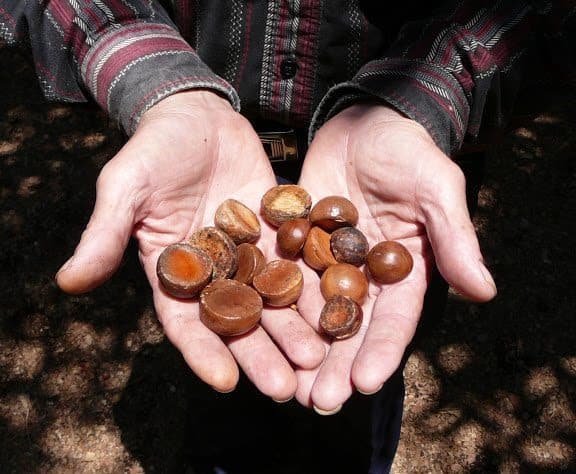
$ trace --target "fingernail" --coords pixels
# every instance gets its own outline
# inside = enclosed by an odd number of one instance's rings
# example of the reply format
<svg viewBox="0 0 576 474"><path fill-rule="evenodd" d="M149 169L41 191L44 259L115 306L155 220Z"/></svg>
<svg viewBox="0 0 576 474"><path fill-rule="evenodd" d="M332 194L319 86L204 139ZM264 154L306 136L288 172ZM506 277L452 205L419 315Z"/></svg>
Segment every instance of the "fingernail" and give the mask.
<svg viewBox="0 0 576 474"><path fill-rule="evenodd" d="M487 268L482 264L481 263L480 270L481 272L485 281L496 290L496 285L494 280Z"/></svg>
<svg viewBox="0 0 576 474"><path fill-rule="evenodd" d="M376 393L382 389L383 385L382 383L381 385L374 390L372 391L363 391L357 388L357 391L362 394L365 395L372 395Z"/></svg>
<svg viewBox="0 0 576 474"><path fill-rule="evenodd" d="M317 414L324 416L327 416L332 415L337 413L341 410L342 406L343 405L339 405L335 408L331 410L323 410L314 405L313 408Z"/></svg>
<svg viewBox="0 0 576 474"><path fill-rule="evenodd" d="M282 400L272 398L273 401L280 404L286 403L293 399L293 396L290 396L289 398Z"/></svg>
<svg viewBox="0 0 576 474"><path fill-rule="evenodd" d="M233 387L230 389L226 390L222 390L217 388L213 386L212 385L213 390L214 390L219 393L225 394L233 392L235 389L235 387Z"/></svg>

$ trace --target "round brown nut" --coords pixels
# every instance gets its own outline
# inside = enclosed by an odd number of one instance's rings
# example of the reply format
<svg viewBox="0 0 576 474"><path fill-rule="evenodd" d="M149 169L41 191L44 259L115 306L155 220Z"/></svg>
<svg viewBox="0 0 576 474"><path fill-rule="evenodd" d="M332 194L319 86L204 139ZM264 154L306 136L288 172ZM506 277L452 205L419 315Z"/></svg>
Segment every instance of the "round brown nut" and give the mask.
<svg viewBox="0 0 576 474"><path fill-rule="evenodd" d="M222 230L231 237L234 243L238 244L256 241L260 237L261 231L260 223L255 213L241 202L234 199L227 199L220 204L215 213L214 223L216 227Z"/></svg>
<svg viewBox="0 0 576 474"><path fill-rule="evenodd" d="M369 250L369 245L367 239L361 231L354 227L343 227L332 232L330 239L331 250L335 258L338 262L351 264L356 266L360 266L364 263Z"/></svg>
<svg viewBox="0 0 576 474"><path fill-rule="evenodd" d="M308 192L300 186L288 184L290 185L278 185L268 190L264 195L261 201L261 213L268 222L275 227L279 227L283 222L297 218L307 217L311 207L312 200Z"/></svg>
<svg viewBox="0 0 576 474"><path fill-rule="evenodd" d="M330 232L338 228L346 226L355 226L358 221L358 212L353 203L344 197L340 196L327 196L318 201L312 208L309 215L309 218L312 225L321 227L325 230Z"/></svg>
<svg viewBox="0 0 576 474"><path fill-rule="evenodd" d="M322 309L319 322L320 326L324 333L336 339L343 339L351 337L357 333L361 326L363 318L363 312L361 307L352 299L344 296L336 295L328 300Z"/></svg>
<svg viewBox="0 0 576 474"><path fill-rule="evenodd" d="M265 258L261 250L253 244L248 243L244 243L237 246L238 256L238 269L234 277L234 279L243 283L250 285L255 275L262 271L265 265Z"/></svg>
<svg viewBox="0 0 576 474"><path fill-rule="evenodd" d="M330 248L330 234L319 227L312 227L308 233L302 252L305 263L312 268L321 272L325 270L331 265L336 264L337 262Z"/></svg>
<svg viewBox="0 0 576 474"><path fill-rule="evenodd" d="M260 319L263 307L262 297L251 287L235 280L222 279L215 280L206 286L200 293L200 318L204 325L221 336L232 336L244 334L257 325Z"/></svg>
<svg viewBox="0 0 576 474"><path fill-rule="evenodd" d="M238 265L237 247L229 236L223 231L215 227L208 226L200 229L193 233L187 242L192 246L200 248L206 252L212 260L213 264L213 272L212 279L231 278L236 272Z"/></svg>
<svg viewBox="0 0 576 474"><path fill-rule="evenodd" d="M320 284L320 290L326 301L336 295L345 296L349 297L359 304L362 304L368 292L368 281L364 273L358 267L345 263L337 263L328 267L321 277Z"/></svg>
<svg viewBox="0 0 576 474"><path fill-rule="evenodd" d="M296 263L288 260L275 260L268 263L260 273L255 276L252 283L257 292L261 295L265 303L271 306L287 306L297 301L301 294L303 287L303 276L302 272Z"/></svg>
<svg viewBox="0 0 576 474"><path fill-rule="evenodd" d="M212 276L212 262L208 254L201 249L193 247L185 243L176 243L165 248L159 256L156 269L159 280L166 291L173 296L180 298L191 298L197 295L200 290L209 283Z"/></svg>
<svg viewBox="0 0 576 474"><path fill-rule="evenodd" d="M383 241L375 245L369 252L367 258L367 266L371 277L378 282L385 284L395 283L405 278L411 271L413 267L413 260L409 251L401 243L394 241Z"/></svg>
<svg viewBox="0 0 576 474"><path fill-rule="evenodd" d="M280 252L284 257L293 258L297 256L303 247L310 229L310 224L307 218L296 218L282 223L278 229L276 236L277 245Z"/></svg>

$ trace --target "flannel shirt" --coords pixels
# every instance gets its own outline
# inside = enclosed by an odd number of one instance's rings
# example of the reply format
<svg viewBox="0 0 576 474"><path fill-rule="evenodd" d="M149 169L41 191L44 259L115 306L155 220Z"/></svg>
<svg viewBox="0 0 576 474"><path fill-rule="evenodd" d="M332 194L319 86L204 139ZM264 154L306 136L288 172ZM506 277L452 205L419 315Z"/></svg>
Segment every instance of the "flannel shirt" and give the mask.
<svg viewBox="0 0 576 474"><path fill-rule="evenodd" d="M294 127L310 129L310 136L328 119L347 105L363 100L385 101L424 126L446 154L458 150L466 136L477 136L491 106L490 121L498 125L510 110L530 35L542 18L558 11L558 28L574 18L573 2L562 0L534 5L530 2L469 0L417 7L414 2L372 2L365 0L292 0L270 1L230 0L173 0L160 3L155 0L0 0L0 36L10 43L23 39L29 40L39 80L46 98L63 101L95 100L130 134L134 132L143 113L163 98L182 90L205 88L223 95L244 115L272 120Z"/></svg>

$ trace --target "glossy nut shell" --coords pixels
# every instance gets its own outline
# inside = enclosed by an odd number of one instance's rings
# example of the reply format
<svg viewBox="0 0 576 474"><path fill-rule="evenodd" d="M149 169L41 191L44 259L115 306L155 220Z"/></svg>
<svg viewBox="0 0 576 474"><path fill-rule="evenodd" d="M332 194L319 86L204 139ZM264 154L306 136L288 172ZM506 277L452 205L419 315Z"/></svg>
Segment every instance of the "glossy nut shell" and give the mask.
<svg viewBox="0 0 576 474"><path fill-rule="evenodd" d="M261 250L253 244L248 243L244 243L237 246L238 258L238 269L233 279L249 285L252 283L254 276L260 272L265 267L265 258Z"/></svg>
<svg viewBox="0 0 576 474"><path fill-rule="evenodd" d="M384 241L375 245L368 254L367 259L367 266L371 277L378 282L386 284L395 283L405 278L411 271L413 267L413 260L409 251L401 243L394 241Z"/></svg>
<svg viewBox="0 0 576 474"><path fill-rule="evenodd" d="M254 277L252 284L255 289L262 297L265 303L271 306L287 306L296 302L301 294L303 286L303 276L302 272L296 263L288 260L275 260L268 263L262 271Z"/></svg>
<svg viewBox="0 0 576 474"><path fill-rule="evenodd" d="M158 258L156 271L163 288L171 295L180 298L191 298L197 295L200 290L210 282L212 275L212 262L207 253L200 249L191 246L185 243L176 243L165 248Z"/></svg>
<svg viewBox="0 0 576 474"><path fill-rule="evenodd" d="M213 272L212 279L216 279L231 278L237 270L238 262L237 247L230 237L223 231L215 227L208 226L200 229L192 234L188 242L192 246L200 248L206 252L212 260L213 264Z"/></svg>
<svg viewBox="0 0 576 474"><path fill-rule="evenodd" d="M320 284L320 290L326 301L337 295L349 297L359 304L362 304L368 292L368 281L364 273L357 267L350 264L342 263L337 263L328 267L321 277Z"/></svg>
<svg viewBox="0 0 576 474"><path fill-rule="evenodd" d="M278 229L276 236L277 246L280 253L287 258L293 258L297 256L303 247L310 229L310 224L307 218L298 218L282 223Z"/></svg>
<svg viewBox="0 0 576 474"><path fill-rule="evenodd" d="M204 325L216 333L223 336L233 336L243 334L256 326L260 319L263 307L263 303L259 294L252 288L235 280L215 280L205 287L200 294L200 318Z"/></svg>
<svg viewBox="0 0 576 474"><path fill-rule="evenodd" d="M355 226L358 221L358 211L352 202L341 196L328 196L318 201L312 208L309 215L309 218L312 225L320 227L329 232L341 227L348 226Z"/></svg>
<svg viewBox="0 0 576 474"><path fill-rule="evenodd" d="M330 234L319 227L312 227L308 233L302 252L303 258L306 264L312 268L321 272L330 266L337 263L335 258L330 249Z"/></svg>
<svg viewBox="0 0 576 474"><path fill-rule="evenodd" d="M337 295L329 299L324 306L321 312L319 323L321 328L324 333L336 339L345 339L351 337L357 333L361 326L363 318L363 312L361 307L352 299L344 296Z"/></svg>

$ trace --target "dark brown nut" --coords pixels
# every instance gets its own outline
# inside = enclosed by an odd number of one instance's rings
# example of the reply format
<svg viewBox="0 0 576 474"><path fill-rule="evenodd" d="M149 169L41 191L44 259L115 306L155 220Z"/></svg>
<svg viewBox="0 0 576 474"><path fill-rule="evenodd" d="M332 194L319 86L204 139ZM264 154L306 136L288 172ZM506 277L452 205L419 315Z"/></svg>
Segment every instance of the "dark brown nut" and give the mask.
<svg viewBox="0 0 576 474"><path fill-rule="evenodd" d="M361 326L363 318L363 312L361 307L352 299L344 296L336 295L328 300L322 309L319 322L320 326L324 333L336 339L343 339L351 337L357 333Z"/></svg>
<svg viewBox="0 0 576 474"><path fill-rule="evenodd" d="M364 273L358 267L345 263L337 263L328 267L321 277L320 284L320 290L326 301L336 295L345 296L349 297L359 304L362 304L368 292L368 281Z"/></svg>
<svg viewBox="0 0 576 474"><path fill-rule="evenodd" d="M413 260L409 251L401 243L394 241L384 241L375 245L369 252L367 258L367 266L371 277L379 283L388 284L395 283L405 278L411 271L413 267Z"/></svg>
<svg viewBox="0 0 576 474"><path fill-rule="evenodd" d="M321 272L322 272L331 265L336 264L337 262L332 253L330 247L330 234L318 227L312 227L308 233L302 252L305 263L312 268Z"/></svg>
<svg viewBox="0 0 576 474"><path fill-rule="evenodd" d="M222 230L231 237L234 242L238 245L242 243L253 242L259 238L261 233L261 228L260 223L255 213L244 204L234 199L227 199L216 209L214 222L216 227Z"/></svg>
<svg viewBox="0 0 576 474"><path fill-rule="evenodd" d="M263 301L259 294L251 287L235 280L215 280L206 286L200 294L200 318L204 325L216 333L223 336L231 336L244 334L257 325L260 319L263 307Z"/></svg>
<svg viewBox="0 0 576 474"><path fill-rule="evenodd" d="M212 279L231 278L235 273L238 266L238 262L237 247L229 236L223 231L215 227L208 226L198 230L192 234L188 242L192 246L200 248L206 252L212 260L213 264L213 272Z"/></svg>
<svg viewBox="0 0 576 474"><path fill-rule="evenodd" d="M276 236L278 249L283 256L289 258L293 258L297 256L303 247L310 229L310 224L307 218L298 218L282 223L278 229Z"/></svg>
<svg viewBox="0 0 576 474"><path fill-rule="evenodd" d="M250 286L255 275L261 272L265 265L265 258L261 250L253 244L248 243L244 243L237 246L238 256L238 269L234 277L234 279Z"/></svg>
<svg viewBox="0 0 576 474"><path fill-rule="evenodd" d="M341 196L327 196L316 203L311 210L309 217L310 221L313 226L318 226L329 232L341 227L348 226L355 226L358 221L358 212L354 204L347 199Z"/></svg>
<svg viewBox="0 0 576 474"><path fill-rule="evenodd" d="M263 197L261 201L261 212L265 219L273 226L278 227L284 222L290 220L298 218L303 218L308 216L312 202L311 197L305 189L297 185L278 185L268 190Z"/></svg>
<svg viewBox="0 0 576 474"><path fill-rule="evenodd" d="M201 249L193 247L185 243L176 243L165 248L158 258L156 271L160 282L165 290L173 296L180 298L191 298L197 295L200 290L209 283L212 276L212 262L208 254Z"/></svg>
<svg viewBox="0 0 576 474"><path fill-rule="evenodd" d="M254 277L252 284L255 289L262 297L265 303L271 306L287 306L297 301L301 294L303 286L303 276L302 272L296 263L288 260L275 260L268 263L262 271Z"/></svg>
<svg viewBox="0 0 576 474"><path fill-rule="evenodd" d="M344 227L334 231L331 235L331 250L335 258L338 262L351 264L356 266L360 266L364 263L369 250L369 245L367 239L361 231L354 227Z"/></svg>

